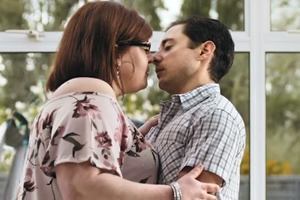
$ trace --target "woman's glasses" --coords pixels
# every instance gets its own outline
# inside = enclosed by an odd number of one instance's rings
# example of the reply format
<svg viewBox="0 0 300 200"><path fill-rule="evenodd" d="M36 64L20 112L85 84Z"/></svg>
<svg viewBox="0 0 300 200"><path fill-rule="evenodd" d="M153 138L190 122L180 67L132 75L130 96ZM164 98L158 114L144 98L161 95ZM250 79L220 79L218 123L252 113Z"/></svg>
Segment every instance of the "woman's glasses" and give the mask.
<svg viewBox="0 0 300 200"><path fill-rule="evenodd" d="M148 53L149 55L151 47L151 43L149 42L136 42L132 41L130 42L124 42L117 44L120 46L126 46L124 45L131 46L139 46L143 48L147 55Z"/></svg>

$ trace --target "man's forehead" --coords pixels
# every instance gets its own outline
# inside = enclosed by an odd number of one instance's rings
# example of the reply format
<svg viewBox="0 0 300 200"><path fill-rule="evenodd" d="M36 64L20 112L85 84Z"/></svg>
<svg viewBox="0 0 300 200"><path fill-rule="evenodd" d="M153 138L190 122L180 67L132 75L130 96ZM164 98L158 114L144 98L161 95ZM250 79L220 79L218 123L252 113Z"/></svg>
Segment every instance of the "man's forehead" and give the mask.
<svg viewBox="0 0 300 200"><path fill-rule="evenodd" d="M184 34L182 33L183 31L184 25L180 24L181 25L177 25L173 26L166 31L165 33L165 37L179 35Z"/></svg>
<svg viewBox="0 0 300 200"><path fill-rule="evenodd" d="M172 41L176 39L177 38L184 37L183 31L184 25L180 24L181 25L176 25L168 29L165 33L164 38L163 36L163 41L164 43L168 41Z"/></svg>

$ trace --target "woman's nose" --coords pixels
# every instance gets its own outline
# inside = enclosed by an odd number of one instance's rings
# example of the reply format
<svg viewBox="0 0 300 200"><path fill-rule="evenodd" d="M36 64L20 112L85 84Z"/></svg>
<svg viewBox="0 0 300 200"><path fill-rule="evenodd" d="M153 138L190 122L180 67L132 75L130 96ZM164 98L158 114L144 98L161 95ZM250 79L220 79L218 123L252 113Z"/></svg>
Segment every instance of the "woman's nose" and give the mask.
<svg viewBox="0 0 300 200"><path fill-rule="evenodd" d="M147 57L148 57L148 62L149 64L154 62L154 53L149 53Z"/></svg>

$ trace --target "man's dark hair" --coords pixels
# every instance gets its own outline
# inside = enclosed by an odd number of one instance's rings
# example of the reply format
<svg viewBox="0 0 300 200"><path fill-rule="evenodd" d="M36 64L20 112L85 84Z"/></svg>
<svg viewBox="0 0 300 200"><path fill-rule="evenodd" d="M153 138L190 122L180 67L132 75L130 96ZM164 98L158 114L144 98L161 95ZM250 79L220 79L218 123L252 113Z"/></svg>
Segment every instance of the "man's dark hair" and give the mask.
<svg viewBox="0 0 300 200"><path fill-rule="evenodd" d="M215 81L215 82L219 82L224 75L228 73L232 65L234 57L234 43L231 36L230 32L224 24L217 20L208 18L200 17L193 17L188 19L176 21L171 24L167 29L167 30L176 25L184 25L183 33L190 39L190 43L189 47L193 49L197 47L203 43L207 41L211 41L215 44L216 48L215 53L214 51L214 56L211 61L209 71L211 79Z"/></svg>

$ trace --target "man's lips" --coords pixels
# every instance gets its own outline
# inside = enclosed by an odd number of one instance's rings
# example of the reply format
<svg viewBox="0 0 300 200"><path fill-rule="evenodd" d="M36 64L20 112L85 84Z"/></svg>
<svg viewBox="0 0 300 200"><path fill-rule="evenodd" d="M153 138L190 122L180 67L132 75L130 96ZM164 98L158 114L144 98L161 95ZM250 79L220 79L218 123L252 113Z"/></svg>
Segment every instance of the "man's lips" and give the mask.
<svg viewBox="0 0 300 200"><path fill-rule="evenodd" d="M161 76L161 73L165 70L163 69L156 69L156 73L158 80Z"/></svg>
<svg viewBox="0 0 300 200"><path fill-rule="evenodd" d="M160 69L156 69L156 74L158 74L163 71L165 70L161 68Z"/></svg>

